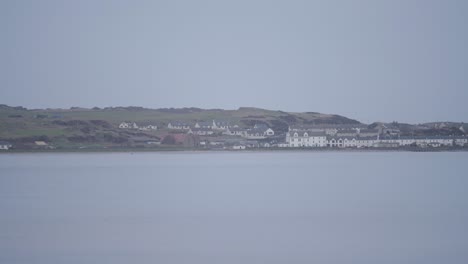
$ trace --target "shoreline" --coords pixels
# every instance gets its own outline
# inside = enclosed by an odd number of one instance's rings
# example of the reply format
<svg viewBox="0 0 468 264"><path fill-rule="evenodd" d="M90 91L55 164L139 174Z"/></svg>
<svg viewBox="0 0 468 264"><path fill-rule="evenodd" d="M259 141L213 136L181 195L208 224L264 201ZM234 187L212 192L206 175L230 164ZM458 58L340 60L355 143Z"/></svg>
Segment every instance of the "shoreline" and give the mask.
<svg viewBox="0 0 468 264"><path fill-rule="evenodd" d="M346 148L342 149L336 148L329 148L325 149L315 148L256 148L240 150L226 149L201 149L179 148L175 149L168 148L154 149L128 148L94 149L88 148L90 149L28 149L20 150L16 149L12 150L6 150L0 151L0 155L5 154L40 153L135 153L185 153L189 152L196 153L217 152L232 153L273 152L313 152L317 153L322 152L324 153L329 152L342 152L346 153L361 152L468 152L468 148L439 148L441 149L433 148L416 149L400 148L380 148L364 149Z"/></svg>

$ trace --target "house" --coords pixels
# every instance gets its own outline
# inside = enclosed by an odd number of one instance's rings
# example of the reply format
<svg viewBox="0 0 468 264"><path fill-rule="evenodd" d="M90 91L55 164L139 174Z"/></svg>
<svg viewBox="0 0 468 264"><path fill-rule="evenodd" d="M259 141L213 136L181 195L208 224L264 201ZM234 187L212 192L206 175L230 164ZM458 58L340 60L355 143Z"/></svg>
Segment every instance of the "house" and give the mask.
<svg viewBox="0 0 468 264"><path fill-rule="evenodd" d="M317 132L306 130L304 131L293 131L287 132L286 137L286 143L287 143L289 147L326 147L327 145L327 137L326 132L322 131L323 132Z"/></svg>
<svg viewBox="0 0 468 264"><path fill-rule="evenodd" d="M353 148L357 147L357 144L356 137L349 136L351 137L343 137L343 147L346 148Z"/></svg>
<svg viewBox="0 0 468 264"><path fill-rule="evenodd" d="M416 141L414 137L406 137L400 136L402 137L398 137L398 141L401 147L402 146L406 146L415 145L416 143Z"/></svg>
<svg viewBox="0 0 468 264"><path fill-rule="evenodd" d="M333 147L342 148L363 148L374 147L377 142L379 142L378 137L365 137L367 138L362 137L345 136L341 137L328 137L327 140L327 146L330 147L335 148Z"/></svg>
<svg viewBox="0 0 468 264"><path fill-rule="evenodd" d="M266 127L260 127L262 128L257 128L247 129L244 137L248 139L263 139L274 135L274 131L270 128Z"/></svg>
<svg viewBox="0 0 468 264"><path fill-rule="evenodd" d="M213 120L212 125L212 129L215 130L225 130L231 127L232 127L228 121L225 121Z"/></svg>
<svg viewBox="0 0 468 264"><path fill-rule="evenodd" d="M190 128L190 124L178 121L168 122L168 127L169 129L180 130L189 130Z"/></svg>
<svg viewBox="0 0 468 264"><path fill-rule="evenodd" d="M142 125L144 126L141 126L137 129L143 131L153 130L157 130L157 126L155 125Z"/></svg>
<svg viewBox="0 0 468 264"><path fill-rule="evenodd" d="M139 128L137 124L133 122L134 123L126 122L122 122L119 126L119 128L124 129L137 129Z"/></svg>
<svg viewBox="0 0 468 264"><path fill-rule="evenodd" d="M299 130L296 128L290 129L286 134L286 142L278 144L279 147L319 147L342 148L367 148L374 147L391 148L408 146L413 145L421 147L450 147L455 145L460 146L466 146L468 143L468 137L439 136L422 136L404 137L388 134L381 135L377 133L377 129L366 130L361 128L355 129L339 129L335 135L329 135L327 131L317 132L317 130Z"/></svg>
<svg viewBox="0 0 468 264"><path fill-rule="evenodd" d="M416 137L414 138L415 142L416 145L422 147L431 146L435 147L446 146L453 146L454 142L453 138L452 137L442 136L419 136L421 137Z"/></svg>
<svg viewBox="0 0 468 264"><path fill-rule="evenodd" d="M349 136L337 137L339 136L334 137L330 137L330 135L327 139L327 146L333 148L357 148L358 144L358 139L355 137Z"/></svg>
<svg viewBox="0 0 468 264"><path fill-rule="evenodd" d="M340 148L344 148L344 145L343 138L339 138L331 137L327 139L327 146L333 148L337 147Z"/></svg>
<svg viewBox="0 0 468 264"><path fill-rule="evenodd" d="M190 128L188 132L186 133L190 134L201 135L205 136L208 135L213 135L214 133L214 131L208 128Z"/></svg>
<svg viewBox="0 0 468 264"><path fill-rule="evenodd" d="M274 136L274 131L266 125L262 124L257 124L253 127L255 128L245 130L245 132L244 137L248 139L263 139L269 137Z"/></svg>
<svg viewBox="0 0 468 264"><path fill-rule="evenodd" d="M213 123L214 122L195 122L197 123L193 126L196 128L199 128L212 129Z"/></svg>
<svg viewBox="0 0 468 264"><path fill-rule="evenodd" d="M120 122L119 128L123 129L127 129L130 128L131 124L126 122L122 122L121 124Z"/></svg>
<svg viewBox="0 0 468 264"><path fill-rule="evenodd" d="M367 128L367 126L363 124L324 124L302 125L297 125L291 126L289 127L289 131L304 131L306 130L312 132L322 132L330 136L336 135L339 131L343 131L341 136L350 136L345 134L343 130L352 130L356 131L358 129L363 129Z"/></svg>
<svg viewBox="0 0 468 264"><path fill-rule="evenodd" d="M269 128L264 132L267 137L272 136L274 136L275 133L274 132L271 128Z"/></svg>
<svg viewBox="0 0 468 264"><path fill-rule="evenodd" d="M118 127L121 129L136 129L144 131L149 130L157 130L157 126L152 124L142 125L138 125L134 122L121 122Z"/></svg>
<svg viewBox="0 0 468 264"><path fill-rule="evenodd" d="M356 138L356 148L366 148L375 147L375 146L379 141L379 136L373 136L365 137L359 136L361 137Z"/></svg>
<svg viewBox="0 0 468 264"><path fill-rule="evenodd" d="M454 140L454 144L458 146L466 146L468 143L468 138L466 137L456 137L452 140Z"/></svg>
<svg viewBox="0 0 468 264"><path fill-rule="evenodd" d="M250 139L263 139L267 137L264 135L264 131L261 129L247 129L244 137Z"/></svg>
<svg viewBox="0 0 468 264"><path fill-rule="evenodd" d="M380 139L378 146L391 145L399 147L414 145L421 147L429 147L427 146L433 147L452 146L456 143L455 138L447 136L426 136L404 137L390 137L386 136L386 137Z"/></svg>
<svg viewBox="0 0 468 264"><path fill-rule="evenodd" d="M244 129L240 128L236 128L232 127L233 128L228 128L224 133L224 134L233 136L237 136L246 137L247 133L248 132Z"/></svg>
<svg viewBox="0 0 468 264"><path fill-rule="evenodd" d="M274 136L274 131L266 125L264 124L256 124L254 127L254 129L259 129L264 130L264 135L268 137L270 136Z"/></svg>
<svg viewBox="0 0 468 264"><path fill-rule="evenodd" d="M150 125L147 125L143 128L146 128L148 130L156 130L159 128L155 125L148 124Z"/></svg>
<svg viewBox="0 0 468 264"><path fill-rule="evenodd" d="M11 148L12 146L12 144L8 142L1 141L0 144L0 150L7 150Z"/></svg>

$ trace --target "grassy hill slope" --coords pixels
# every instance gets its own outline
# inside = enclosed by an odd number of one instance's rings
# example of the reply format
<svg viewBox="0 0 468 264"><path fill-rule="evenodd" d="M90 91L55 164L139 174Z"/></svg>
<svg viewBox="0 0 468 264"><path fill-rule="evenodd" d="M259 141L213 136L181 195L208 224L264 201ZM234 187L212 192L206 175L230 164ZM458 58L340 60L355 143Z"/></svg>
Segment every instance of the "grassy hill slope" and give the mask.
<svg viewBox="0 0 468 264"><path fill-rule="evenodd" d="M330 123L339 124L360 123L357 121L341 116L316 113L291 113L280 111L275 111L256 108L245 107L234 110L210 109L207 110L196 108L162 109L149 109L137 107L121 107L98 109L86 109L82 108L62 109L44 109L30 110L19 107L10 107L4 105L0 107L0 138L8 138L45 135L50 136L66 135L75 133L73 122L64 126L62 122L76 121L93 122L100 123L95 120L102 121L107 124L108 129L114 128L122 122L127 121L139 123L147 123L156 124L161 127L165 127L168 122L176 120L189 122L217 120L224 120L244 126L249 126L255 123L264 123L268 124L278 131L285 131L289 125L296 124Z"/></svg>

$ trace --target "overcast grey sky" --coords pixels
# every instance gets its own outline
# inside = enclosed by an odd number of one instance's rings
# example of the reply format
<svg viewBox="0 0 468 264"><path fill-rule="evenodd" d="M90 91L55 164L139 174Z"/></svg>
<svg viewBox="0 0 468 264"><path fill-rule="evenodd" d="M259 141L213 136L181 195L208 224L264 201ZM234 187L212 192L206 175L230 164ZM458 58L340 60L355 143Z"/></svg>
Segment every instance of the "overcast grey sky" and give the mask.
<svg viewBox="0 0 468 264"><path fill-rule="evenodd" d="M364 122L377 121L393 121L420 122L434 120L468 121L468 1L434 0L389 0L257 1L252 0L220 1L176 1L125 1L1 0L0 5L0 80L1 90L0 103L36 108L41 107L102 106L189 107L234 109L240 106L252 106L290 111L311 111L342 114Z"/></svg>

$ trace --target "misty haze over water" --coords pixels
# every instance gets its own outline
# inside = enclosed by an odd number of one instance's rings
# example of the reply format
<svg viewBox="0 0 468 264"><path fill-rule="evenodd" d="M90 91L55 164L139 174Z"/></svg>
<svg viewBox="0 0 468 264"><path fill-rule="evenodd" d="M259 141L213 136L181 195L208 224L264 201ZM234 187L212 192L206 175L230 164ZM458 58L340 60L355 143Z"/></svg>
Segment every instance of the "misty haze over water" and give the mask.
<svg viewBox="0 0 468 264"><path fill-rule="evenodd" d="M468 263L468 207L466 167L467 153L354 152L350 153L329 152L325 153L300 152L260 153L178 153L23 154L0 155L0 263L118 263L218 263L425 263Z"/></svg>

